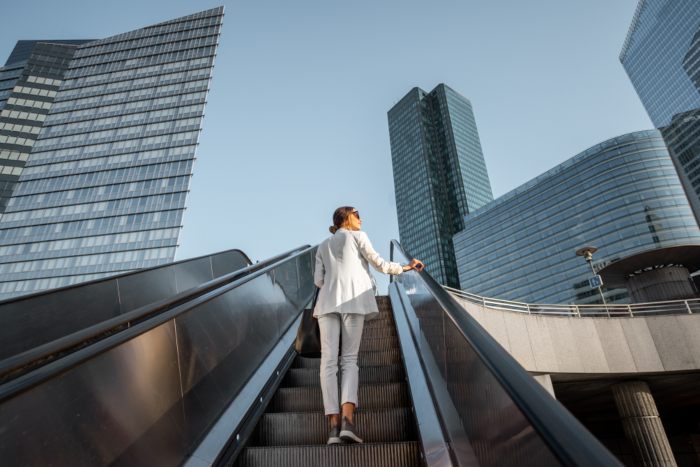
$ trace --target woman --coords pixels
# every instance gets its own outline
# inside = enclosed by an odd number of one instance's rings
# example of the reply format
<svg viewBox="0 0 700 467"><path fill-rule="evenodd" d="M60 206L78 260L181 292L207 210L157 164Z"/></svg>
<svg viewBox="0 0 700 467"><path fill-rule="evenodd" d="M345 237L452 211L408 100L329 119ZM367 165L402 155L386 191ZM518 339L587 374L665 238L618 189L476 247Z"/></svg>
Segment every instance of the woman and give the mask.
<svg viewBox="0 0 700 467"><path fill-rule="evenodd" d="M347 206L336 209L333 216L333 225L329 229L333 235L319 245L316 255L314 282L320 289L313 315L318 318L321 342L321 360L320 375L325 414L328 416L331 426L328 445L343 442L362 443L355 430L353 416L357 402L358 370L357 361L364 321L375 318L378 314L373 281L369 271L368 263L381 273L397 275L411 269L422 270L423 264L415 258L407 265L384 261L373 248L367 235L361 231L362 222L358 210ZM338 401L338 382L337 378L339 341L343 343L340 355L341 381L342 421Z"/></svg>

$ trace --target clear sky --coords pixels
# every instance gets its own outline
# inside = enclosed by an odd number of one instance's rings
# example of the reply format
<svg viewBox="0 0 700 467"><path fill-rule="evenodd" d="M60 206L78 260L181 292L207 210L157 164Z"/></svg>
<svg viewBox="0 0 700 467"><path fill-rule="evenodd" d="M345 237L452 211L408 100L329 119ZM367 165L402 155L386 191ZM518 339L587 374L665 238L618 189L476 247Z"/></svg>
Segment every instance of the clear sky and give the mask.
<svg viewBox="0 0 700 467"><path fill-rule="evenodd" d="M18 39L59 39L102 38L224 4L226 12L177 259L238 247L258 261L303 244L315 244L325 238L334 208L350 204L361 210L365 229L379 252L388 256L388 241L398 236L386 111L415 85L428 91L442 81L471 100L495 198L606 138L653 127L617 58L638 0L538 1L435 0L428 2L405 0L277 0L273 1L171 0L22 0L2 5L3 26L0 30L0 55L7 56Z"/></svg>

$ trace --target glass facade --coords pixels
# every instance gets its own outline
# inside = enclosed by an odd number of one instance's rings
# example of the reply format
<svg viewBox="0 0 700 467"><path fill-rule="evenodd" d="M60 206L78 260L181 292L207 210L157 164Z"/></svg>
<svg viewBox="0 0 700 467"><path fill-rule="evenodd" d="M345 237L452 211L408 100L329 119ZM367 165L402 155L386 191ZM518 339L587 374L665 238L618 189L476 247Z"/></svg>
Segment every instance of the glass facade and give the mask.
<svg viewBox="0 0 700 467"><path fill-rule="evenodd" d="M465 217L465 229L453 237L462 290L490 297L533 303L600 303L599 292L587 284L592 272L584 259L575 255L576 249L590 245L598 247L592 262L596 270L626 256L652 249L691 244L700 245L700 233L660 133L655 130L627 134L601 143L568 160ZM607 302L625 303L629 301L626 289L604 290Z"/></svg>
<svg viewBox="0 0 700 467"><path fill-rule="evenodd" d="M696 0L640 0L619 58L655 126L661 130L697 220L700 221L700 7Z"/></svg>
<svg viewBox="0 0 700 467"><path fill-rule="evenodd" d="M21 162L17 178L0 219L0 299L173 261L176 249L223 16L223 6L112 37L74 45L38 43L29 51L22 40L11 57L31 63L48 58L41 48L56 48L50 61L57 73L48 73L46 67L24 65L22 75L13 85L0 115L0 150Z"/></svg>
<svg viewBox="0 0 700 467"><path fill-rule="evenodd" d="M24 72L24 63L9 65L0 68L0 204L0 216L4 211L8 201L11 196L23 167L28 157L30 146L35 138L34 128L38 125L32 121L32 125L23 125L30 119L26 118L21 119L12 117L28 117L28 115L11 112L20 109L6 108L14 87ZM15 132L11 130L15 122L28 130L23 132ZM21 142L28 140L26 144L15 144L17 140L9 138L18 138L21 134L25 136ZM36 115L36 111L31 113Z"/></svg>
<svg viewBox="0 0 700 467"><path fill-rule="evenodd" d="M19 41L4 67L0 69L0 214L4 213L34 144L52 105L58 89L69 62L78 44L89 41L59 41L52 43L35 41Z"/></svg>
<svg viewBox="0 0 700 467"><path fill-rule="evenodd" d="M444 84L440 84L429 93L415 87L388 112L389 127L398 222L401 243L408 252L426 263L426 268L440 283L455 287L459 285L452 241L453 235L463 229L463 216L489 202L493 198L471 104L468 100Z"/></svg>

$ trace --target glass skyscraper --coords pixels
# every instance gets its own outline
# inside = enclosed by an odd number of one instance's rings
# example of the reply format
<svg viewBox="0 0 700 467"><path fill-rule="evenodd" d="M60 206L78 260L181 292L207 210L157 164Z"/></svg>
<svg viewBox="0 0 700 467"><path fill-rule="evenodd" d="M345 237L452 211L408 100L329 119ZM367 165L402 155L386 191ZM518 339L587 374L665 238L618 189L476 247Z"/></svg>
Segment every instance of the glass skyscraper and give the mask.
<svg viewBox="0 0 700 467"><path fill-rule="evenodd" d="M81 41L20 41L0 73L0 152L2 200L0 219L0 299L172 261L176 250L223 14L223 6L101 40Z"/></svg>
<svg viewBox="0 0 700 467"><path fill-rule="evenodd" d="M34 143L55 97L57 86L61 81L77 45L89 41L19 41L7 61L4 67L0 68L0 215L4 212ZM6 111L1 110L7 106Z"/></svg>
<svg viewBox="0 0 700 467"><path fill-rule="evenodd" d="M493 197L471 104L468 100L444 84L440 84L429 93L415 87L390 110L388 115L395 192L400 241L409 253L426 262L426 268L441 284L458 287L459 283L452 241L453 235L464 228L463 216L491 201Z"/></svg>
<svg viewBox="0 0 700 467"><path fill-rule="evenodd" d="M620 59L654 125L661 130L676 168L697 220L700 221L700 6L696 0L640 0L620 55Z"/></svg>
<svg viewBox="0 0 700 467"><path fill-rule="evenodd" d="M592 272L584 259L575 255L577 248L591 245L599 248L592 259L596 271L616 260L648 250L681 245L700 245L700 233L660 133L655 130L632 133L608 140L590 148L470 214L465 219L466 229L454 236L455 251L462 290L490 297L534 303L600 303L599 290L590 288L588 281ZM607 302L628 302L627 289L604 289Z"/></svg>

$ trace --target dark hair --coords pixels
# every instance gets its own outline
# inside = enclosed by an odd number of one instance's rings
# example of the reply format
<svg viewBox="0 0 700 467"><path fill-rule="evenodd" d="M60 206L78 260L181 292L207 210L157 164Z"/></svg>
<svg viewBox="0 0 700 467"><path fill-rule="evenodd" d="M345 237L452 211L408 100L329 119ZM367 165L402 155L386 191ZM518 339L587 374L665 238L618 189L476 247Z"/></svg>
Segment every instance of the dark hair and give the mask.
<svg viewBox="0 0 700 467"><path fill-rule="evenodd" d="M349 206L343 206L338 208L334 211L333 218L333 225L329 227L329 231L333 234L345 223L348 217L356 208Z"/></svg>

